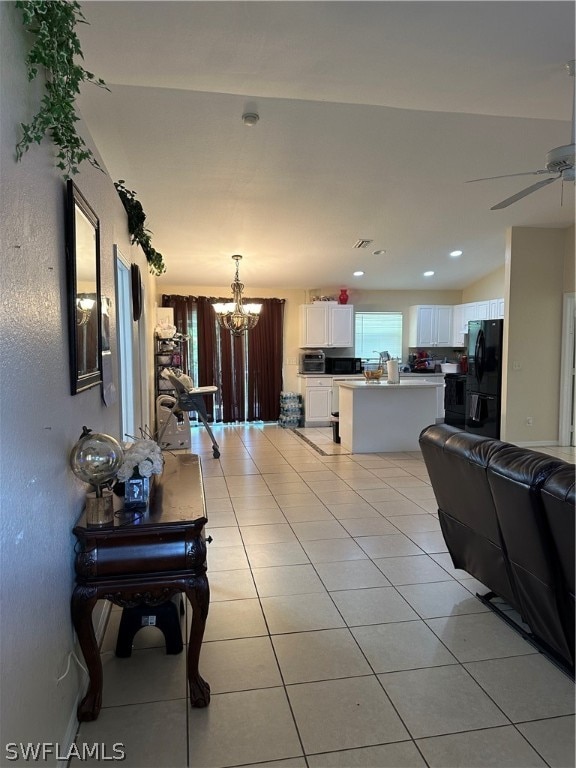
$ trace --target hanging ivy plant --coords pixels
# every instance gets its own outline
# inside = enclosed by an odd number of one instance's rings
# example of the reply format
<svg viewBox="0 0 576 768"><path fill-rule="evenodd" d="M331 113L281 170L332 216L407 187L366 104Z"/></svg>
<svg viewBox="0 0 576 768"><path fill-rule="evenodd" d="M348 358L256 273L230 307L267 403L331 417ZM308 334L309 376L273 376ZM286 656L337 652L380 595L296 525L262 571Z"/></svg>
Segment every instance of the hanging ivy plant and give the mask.
<svg viewBox="0 0 576 768"><path fill-rule="evenodd" d="M162 254L155 250L151 243L151 232L144 227L146 216L140 202L136 199L136 195L135 191L126 189L124 180L120 180L114 184L127 213L128 221L128 228L132 238L132 244L138 244L144 252L149 265L150 272L157 276L163 274L166 270Z"/></svg>
<svg viewBox="0 0 576 768"><path fill-rule="evenodd" d="M46 74L45 91L39 110L30 123L21 124L23 136L16 148L16 156L19 161L33 143L39 144L47 134L58 148L57 167L61 169L65 178L77 174L80 163L86 160L92 165L102 170L92 152L76 130L76 123L79 119L76 113L75 100L84 81L108 89L104 81L74 62L74 57L84 58L75 28L77 23L87 23L78 3L74 0L17 0L16 7L22 11L23 23L27 30L35 36L35 41L26 59L28 81L35 79L42 67Z"/></svg>

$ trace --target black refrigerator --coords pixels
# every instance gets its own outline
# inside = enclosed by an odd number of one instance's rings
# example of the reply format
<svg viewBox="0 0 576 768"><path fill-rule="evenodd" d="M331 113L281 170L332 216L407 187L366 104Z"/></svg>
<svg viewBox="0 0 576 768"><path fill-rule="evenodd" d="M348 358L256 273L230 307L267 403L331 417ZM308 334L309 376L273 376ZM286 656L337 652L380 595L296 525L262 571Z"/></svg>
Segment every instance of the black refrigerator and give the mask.
<svg viewBox="0 0 576 768"><path fill-rule="evenodd" d="M469 432L498 439L500 435L503 319L470 321L468 327L468 370L466 382L466 410L465 429Z"/></svg>

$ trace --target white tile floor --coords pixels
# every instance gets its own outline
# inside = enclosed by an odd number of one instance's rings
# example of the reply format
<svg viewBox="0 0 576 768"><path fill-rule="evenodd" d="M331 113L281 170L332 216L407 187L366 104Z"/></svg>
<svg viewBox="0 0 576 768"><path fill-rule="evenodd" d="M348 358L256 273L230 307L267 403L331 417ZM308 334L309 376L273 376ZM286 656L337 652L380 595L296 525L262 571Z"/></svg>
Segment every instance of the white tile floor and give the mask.
<svg viewBox="0 0 576 768"><path fill-rule="evenodd" d="M185 654L166 655L161 633L153 627L139 631L131 658L115 658L114 649L120 610L113 609L102 649L104 672L103 708L97 721L80 725L77 742L123 743L126 765L135 768L225 768L235 766L270 768L398 768L424 766L432 768L478 768L492 766L569 768L574 765L574 686L570 680L474 597L480 584L452 566L439 530L433 495L420 454L347 455L331 441L331 430L303 430L323 454L292 432L272 425L215 428L222 458L214 460L205 430L193 429L192 452L201 453L209 522L208 572L212 598L199 669L213 690L209 708L192 710L186 699ZM570 449L557 449L557 454L574 461Z"/></svg>

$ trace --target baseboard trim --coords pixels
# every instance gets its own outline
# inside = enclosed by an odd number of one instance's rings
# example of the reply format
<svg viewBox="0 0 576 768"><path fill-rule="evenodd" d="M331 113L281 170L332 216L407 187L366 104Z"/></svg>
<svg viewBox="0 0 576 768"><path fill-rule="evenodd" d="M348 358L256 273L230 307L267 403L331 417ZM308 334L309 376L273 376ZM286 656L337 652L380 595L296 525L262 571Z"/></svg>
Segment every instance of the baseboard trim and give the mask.
<svg viewBox="0 0 576 768"><path fill-rule="evenodd" d="M521 441L523 442L514 441L514 444L520 447L530 448L545 447L559 447L559 440L553 440L547 441L539 440L537 441Z"/></svg>
<svg viewBox="0 0 576 768"><path fill-rule="evenodd" d="M62 754L68 754L75 740L80 725L77 718L77 709L88 688L88 676L83 670L79 668L79 677L78 692L73 705L64 737L61 743L60 749ZM99 647L101 646L108 623L112 605L109 601L105 601L97 626L95 628L96 639ZM57 760L57 768L67 768L68 760ZM78 646L74 652L82 659L81 652Z"/></svg>

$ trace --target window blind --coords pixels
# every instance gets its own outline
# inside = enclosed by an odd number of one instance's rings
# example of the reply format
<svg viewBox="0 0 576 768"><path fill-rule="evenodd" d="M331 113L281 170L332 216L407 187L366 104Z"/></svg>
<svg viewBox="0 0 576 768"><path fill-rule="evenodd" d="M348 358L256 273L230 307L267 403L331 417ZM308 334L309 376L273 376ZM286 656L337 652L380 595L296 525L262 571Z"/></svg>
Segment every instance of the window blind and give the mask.
<svg viewBox="0 0 576 768"><path fill-rule="evenodd" d="M402 322L403 318L401 312L355 312L355 355L364 359L377 358L379 353L387 350L392 358L402 358Z"/></svg>

